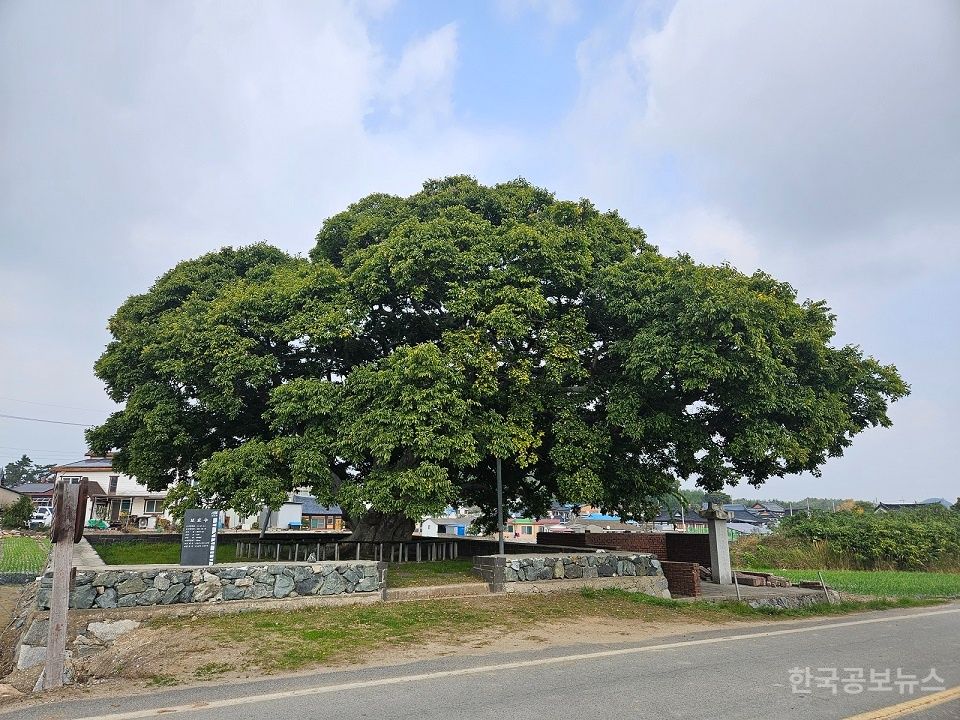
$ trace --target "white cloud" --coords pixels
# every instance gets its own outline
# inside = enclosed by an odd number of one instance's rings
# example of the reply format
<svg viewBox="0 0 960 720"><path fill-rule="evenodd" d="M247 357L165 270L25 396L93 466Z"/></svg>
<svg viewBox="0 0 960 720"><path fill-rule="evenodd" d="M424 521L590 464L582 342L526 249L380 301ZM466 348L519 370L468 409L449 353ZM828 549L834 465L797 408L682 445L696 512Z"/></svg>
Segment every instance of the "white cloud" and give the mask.
<svg viewBox="0 0 960 720"><path fill-rule="evenodd" d="M196 3L60 5L56 14L30 3L5 5L0 30L0 126L5 150L0 156L0 237L5 261L0 266L0 332L6 340L0 358L0 377L29 400L107 409L110 405L90 369L107 341L106 320L130 293L143 292L156 277L180 260L220 247L266 240L294 252L308 251L323 220L371 191L413 193L425 179L467 170L488 176L493 159L510 154L517 143L506 134L475 131L457 120L450 96L457 55L456 27L451 25L412 39L400 57L392 57L374 39L369 25L389 9L381 4L333 2L316 4ZM80 429L7 422L0 424L3 446L58 448L83 446ZM379 128L370 118L385 104L392 109L390 122ZM0 412L20 414L1 401Z"/></svg>
<svg viewBox="0 0 960 720"><path fill-rule="evenodd" d="M652 241L667 252L686 251L707 262L728 260L746 272L758 266L795 285L801 297L826 298L838 314L838 341L858 343L885 362L895 362L913 387L913 395L895 406L893 431L872 431L859 438L844 459L829 462L822 480L789 480L771 482L770 493L881 496L909 479L928 496L948 492L950 450L957 437L943 410L960 402L960 391L942 381L946 368L960 361L960 329L951 315L960 281L960 93L955 77L960 64L960 7L944 0L911 5L863 0L841 4L776 4L754 0L724 5L680 0L664 17L651 16L648 6L637 7L631 28L621 28L620 18L593 29L578 49L580 92L560 131L560 140L576 162L564 169L564 184L646 227Z"/></svg>
<svg viewBox="0 0 960 720"><path fill-rule="evenodd" d="M457 28L455 23L450 23L424 37L411 42L404 50L398 65L385 81L383 95L388 104L391 115L401 117L411 124L429 127L450 117L452 113L451 95L457 56Z"/></svg>
<svg viewBox="0 0 960 720"><path fill-rule="evenodd" d="M516 21L522 16L528 14L542 15L546 20L549 26L556 27L576 22L580 17L579 6L572 0L497 0L496 7L501 16L512 21Z"/></svg>
<svg viewBox="0 0 960 720"><path fill-rule="evenodd" d="M659 245L660 250L666 254L687 253L699 262L714 264L728 263L749 274L762 265L755 239L751 238L745 229L737 220L721 210L712 210L705 207L696 207L684 212L673 213L645 228L654 244L662 240Z"/></svg>

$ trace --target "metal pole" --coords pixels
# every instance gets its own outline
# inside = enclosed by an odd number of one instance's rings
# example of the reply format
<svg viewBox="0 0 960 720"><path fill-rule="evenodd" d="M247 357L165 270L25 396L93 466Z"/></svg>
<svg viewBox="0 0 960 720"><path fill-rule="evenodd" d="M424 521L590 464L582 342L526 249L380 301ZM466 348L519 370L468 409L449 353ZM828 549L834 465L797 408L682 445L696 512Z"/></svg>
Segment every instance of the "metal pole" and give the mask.
<svg viewBox="0 0 960 720"><path fill-rule="evenodd" d="M497 457L496 463L497 495L498 529L498 553L504 555L504 531L503 508L503 503L502 474L501 459Z"/></svg>

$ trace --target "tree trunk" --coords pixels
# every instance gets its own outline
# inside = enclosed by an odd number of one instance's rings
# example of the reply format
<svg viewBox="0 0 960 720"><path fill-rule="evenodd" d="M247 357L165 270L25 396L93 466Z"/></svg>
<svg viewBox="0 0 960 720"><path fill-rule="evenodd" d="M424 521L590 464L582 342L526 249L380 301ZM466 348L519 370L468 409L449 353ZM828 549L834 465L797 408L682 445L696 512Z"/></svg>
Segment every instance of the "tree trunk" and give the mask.
<svg viewBox="0 0 960 720"><path fill-rule="evenodd" d="M353 531L347 541L378 542L403 542L411 539L414 528L414 521L402 514L385 513L373 510L369 510L358 518L347 518Z"/></svg>

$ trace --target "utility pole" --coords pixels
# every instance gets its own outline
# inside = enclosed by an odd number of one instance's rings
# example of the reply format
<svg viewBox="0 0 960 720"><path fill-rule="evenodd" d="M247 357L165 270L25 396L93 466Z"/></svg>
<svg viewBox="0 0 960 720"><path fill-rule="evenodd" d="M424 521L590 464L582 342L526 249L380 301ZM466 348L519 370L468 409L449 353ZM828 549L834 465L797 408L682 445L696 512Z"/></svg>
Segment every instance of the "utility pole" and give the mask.
<svg viewBox="0 0 960 720"><path fill-rule="evenodd" d="M504 529L502 475L501 459L497 457L496 462L497 494L498 530L498 553L504 555Z"/></svg>

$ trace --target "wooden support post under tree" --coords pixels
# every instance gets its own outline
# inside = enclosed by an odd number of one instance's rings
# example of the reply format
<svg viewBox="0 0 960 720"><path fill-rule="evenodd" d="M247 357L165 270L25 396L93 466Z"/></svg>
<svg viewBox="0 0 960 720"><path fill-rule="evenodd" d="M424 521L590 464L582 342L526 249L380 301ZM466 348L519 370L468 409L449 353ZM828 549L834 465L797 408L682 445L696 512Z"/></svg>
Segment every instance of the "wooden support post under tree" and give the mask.
<svg viewBox="0 0 960 720"><path fill-rule="evenodd" d="M45 664L42 680L42 688L48 690L62 687L65 663L65 652L67 629L67 619L73 575L73 547L82 537L84 517L87 503L87 488L88 482L85 478L78 484L72 484L65 480L58 480L54 486L52 532L53 549L52 560L53 581L50 596L50 612Z"/></svg>

